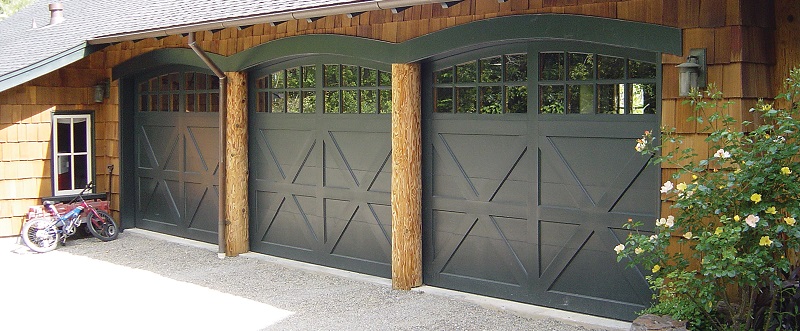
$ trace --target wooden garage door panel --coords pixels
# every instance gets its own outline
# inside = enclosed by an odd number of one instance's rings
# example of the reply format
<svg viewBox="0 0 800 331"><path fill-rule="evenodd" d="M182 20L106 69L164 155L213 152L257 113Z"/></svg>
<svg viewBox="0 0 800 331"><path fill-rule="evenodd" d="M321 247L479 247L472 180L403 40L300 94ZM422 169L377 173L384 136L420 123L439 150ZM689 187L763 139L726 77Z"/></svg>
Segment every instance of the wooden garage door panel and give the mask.
<svg viewBox="0 0 800 331"><path fill-rule="evenodd" d="M251 137L251 196L255 197L251 207L252 249L264 253L351 270L384 276L390 276L391 210L390 206L391 144L389 133L389 116L366 115L371 117L364 120L351 117L345 121L335 117L339 115L310 114L298 116L307 119L304 123L283 114L256 114L252 118L255 132Z"/></svg>
<svg viewBox="0 0 800 331"><path fill-rule="evenodd" d="M369 204L361 204L353 209L352 202L334 199L325 199L327 234L331 243L329 251L333 255L370 261L380 262L389 261L391 257L390 247L385 243L390 242L391 225L386 226L385 222L381 222L381 218L386 219L390 214L390 206Z"/></svg>
<svg viewBox="0 0 800 331"><path fill-rule="evenodd" d="M218 211L217 207L219 198L217 186L209 186L204 183L187 183L184 184L186 212L186 216L185 220L187 228L194 230L211 233L216 233L218 225L216 214Z"/></svg>
<svg viewBox="0 0 800 331"><path fill-rule="evenodd" d="M180 197L174 195L180 191L176 189L178 183L174 181L163 180L142 176L138 176L138 203L141 219L151 222L155 222L171 226L177 226L181 219L181 212L175 199Z"/></svg>
<svg viewBox="0 0 800 331"><path fill-rule="evenodd" d="M186 131L186 144L184 153L185 157L184 163L185 167L184 171L188 174L197 174L211 176L215 176L218 169L219 160L218 141L218 128L214 127L192 126L187 126ZM210 178L204 178L206 182Z"/></svg>
<svg viewBox="0 0 800 331"><path fill-rule="evenodd" d="M433 196L489 202L491 201L522 205L527 204L527 195L523 193L526 185L531 182L523 171L518 170L520 165L531 165L526 156L527 147L525 136L509 134L471 134L439 133L433 139L433 189Z"/></svg>
<svg viewBox="0 0 800 331"><path fill-rule="evenodd" d="M532 278L536 276L536 243L531 238L535 231L535 223L528 221L529 203L534 187L533 174L529 171L535 159L528 151L527 124L523 121L491 121L489 117L471 121L452 120L431 121L431 132L425 148L431 166L427 184L433 198L426 202L429 207L425 221L430 242L425 246L426 264L426 283L460 289L480 287L480 293L504 297L515 296L519 299L527 295Z"/></svg>
<svg viewBox="0 0 800 331"><path fill-rule="evenodd" d="M607 243L616 241L610 234L610 228L603 231L596 231L587 238L578 252L574 255L558 277L547 290L570 296L578 296L586 298L593 298L603 301L626 304L640 310L649 306L651 296L646 283L642 282L643 275L635 270L626 269L625 264L616 262L616 254L609 254ZM591 275L591 281L587 281L587 275Z"/></svg>
<svg viewBox="0 0 800 331"><path fill-rule="evenodd" d="M252 148L251 175L255 180L279 183L288 183L313 186L320 180L315 177L320 165L318 155L315 151L317 144L316 136L313 131L307 130L261 129L253 133L251 140L257 148Z"/></svg>
<svg viewBox="0 0 800 331"><path fill-rule="evenodd" d="M562 295L564 301L579 297L609 304L629 307L630 311L642 309L649 304L650 294L643 275L638 269L626 269L624 265L616 262L616 254L610 249L619 243L620 237L615 232L628 219L651 219L658 214L658 196L654 194L658 181L658 167L647 167L648 158L632 151L635 141L645 129L652 129L649 123L591 124L615 133L603 137L580 130L586 123L547 123L541 133L539 141L541 171L539 216L540 220L541 284L542 290ZM592 282L586 282L587 275L591 275Z"/></svg>
<svg viewBox="0 0 800 331"><path fill-rule="evenodd" d="M219 165L218 150L218 131L216 114L203 114L160 112L141 112L136 115L136 168L135 172L137 187L136 226L142 228L188 238L210 242L216 242L218 206L217 173Z"/></svg>
<svg viewBox="0 0 800 331"><path fill-rule="evenodd" d="M258 198L271 199L270 203L279 205L273 214L265 213L268 223L259 234L262 242L310 251L320 246L322 231L320 231L321 225L321 218L314 205L315 201L314 197L298 195L285 196L284 194L261 192Z"/></svg>
<svg viewBox="0 0 800 331"><path fill-rule="evenodd" d="M521 237L518 229L527 227L527 220L503 217L485 216L481 217L468 214L443 211L436 211L435 216L434 227L435 253L434 264L439 274L489 282L518 287L527 286L529 273L532 268L533 254L535 247ZM477 269L475 265L482 265Z"/></svg>
<svg viewBox="0 0 800 331"><path fill-rule="evenodd" d="M325 186L343 188L361 188L369 191L390 192L390 181L377 181L379 175L390 176L391 172L389 165L391 149L391 144L387 142L386 132L352 132L328 131L325 158Z"/></svg>
<svg viewBox="0 0 800 331"><path fill-rule="evenodd" d="M179 171L179 160L177 155L179 140L178 128L173 125L142 123L137 132L138 147L137 162L140 168L158 169L164 171Z"/></svg>
<svg viewBox="0 0 800 331"><path fill-rule="evenodd" d="M631 143L635 145L635 138L574 137L556 136L544 137L540 145L542 170L540 174L542 199L541 205L546 206L550 205L565 206L611 211L627 191L644 194L649 198L658 198L647 185L657 180L653 171L643 172L648 159L632 151ZM627 207L643 213L653 213L653 206L649 204L641 204ZM635 196L641 200L643 196ZM639 184L634 186L634 181Z"/></svg>

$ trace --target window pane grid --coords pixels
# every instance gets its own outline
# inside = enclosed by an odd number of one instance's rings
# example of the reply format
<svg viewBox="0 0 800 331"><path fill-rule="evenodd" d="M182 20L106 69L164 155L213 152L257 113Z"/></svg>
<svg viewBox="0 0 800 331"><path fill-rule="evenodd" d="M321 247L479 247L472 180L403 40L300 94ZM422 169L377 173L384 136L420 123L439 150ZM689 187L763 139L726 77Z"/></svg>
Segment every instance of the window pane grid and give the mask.
<svg viewBox="0 0 800 331"><path fill-rule="evenodd" d="M354 65L338 64L319 64L317 65L308 65L278 70L256 80L256 112L291 113L316 113L317 99L321 97L322 112L328 114L366 114L391 113L391 73L371 68ZM321 84L317 83L317 77L321 77Z"/></svg>
<svg viewBox="0 0 800 331"><path fill-rule="evenodd" d="M539 57L539 113L544 114L654 114L656 109L655 101L656 93L656 64L610 55L576 52L540 52Z"/></svg>
<svg viewBox="0 0 800 331"><path fill-rule="evenodd" d="M315 109L315 89L317 85L316 67L312 65L308 66L300 66L278 70L256 80L256 112L289 113L313 113Z"/></svg>
<svg viewBox="0 0 800 331"><path fill-rule="evenodd" d="M139 95L136 99L138 111L187 112L219 112L219 79L215 76L203 73L189 72L174 72L155 77L143 82L139 83L138 93Z"/></svg>
<svg viewBox="0 0 800 331"><path fill-rule="evenodd" d="M433 73L434 87L434 112L441 113L489 114L522 113L527 112L527 54L505 54L477 59L441 69Z"/></svg>
<svg viewBox="0 0 800 331"><path fill-rule="evenodd" d="M325 80L324 88L325 100L325 113L360 114L391 113L391 73L366 67L336 64L324 64Z"/></svg>
<svg viewBox="0 0 800 331"><path fill-rule="evenodd" d="M53 118L53 152L54 158L52 162L54 195L73 194L83 189L93 176L92 172L92 125L91 114L55 114Z"/></svg>

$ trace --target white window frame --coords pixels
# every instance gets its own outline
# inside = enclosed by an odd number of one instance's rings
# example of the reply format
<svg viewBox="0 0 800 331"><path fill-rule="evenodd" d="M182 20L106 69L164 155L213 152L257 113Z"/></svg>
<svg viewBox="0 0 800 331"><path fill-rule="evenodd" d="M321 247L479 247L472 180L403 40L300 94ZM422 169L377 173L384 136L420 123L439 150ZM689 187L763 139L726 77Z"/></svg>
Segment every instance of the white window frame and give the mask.
<svg viewBox="0 0 800 331"><path fill-rule="evenodd" d="M87 162L87 168L85 182L88 183L94 179L94 148L93 143L94 137L93 132L94 128L93 117L93 113L79 112L81 113L72 112L70 113L54 113L52 116L52 176L51 181L54 196L60 196L80 193L83 187L75 187L74 176L73 174L76 156L86 156ZM59 152L58 149L59 144L58 121L68 119L71 127L82 120L86 122L86 147L84 152L76 152L74 144L70 135L69 152ZM70 173L69 179L72 189L62 190L59 189L59 174L64 173L66 165L66 171ZM66 157L70 159L68 164L60 164L61 157Z"/></svg>

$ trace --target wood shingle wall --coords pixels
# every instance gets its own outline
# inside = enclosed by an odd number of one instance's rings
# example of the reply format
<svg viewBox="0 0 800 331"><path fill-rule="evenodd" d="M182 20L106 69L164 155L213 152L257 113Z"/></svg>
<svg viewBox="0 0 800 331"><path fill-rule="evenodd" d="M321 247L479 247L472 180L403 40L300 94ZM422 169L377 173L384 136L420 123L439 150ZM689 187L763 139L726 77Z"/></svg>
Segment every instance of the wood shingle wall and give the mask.
<svg viewBox="0 0 800 331"><path fill-rule="evenodd" d="M93 102L93 86L103 81L111 73L105 66L105 56L101 53L96 53L67 67L51 73L25 84L0 93L0 236L14 235L19 232L23 216L31 205L40 204L40 197L52 196L51 179L51 161L52 156L51 133L51 114L55 111L94 111L95 127L95 160L99 193L107 190L108 182L105 169L108 164L116 164L118 157L117 131L118 131L116 106L108 99L102 104Z"/></svg>
<svg viewBox="0 0 800 331"><path fill-rule="evenodd" d="M785 73L800 60L796 38L800 7L792 0L512 0L500 3L496 0L467 0L448 8L442 8L440 4L416 6L394 15L390 10L367 12L349 19L346 15L327 16L313 22L296 20L277 25L259 24L241 30L230 28L213 33L209 31L197 33L197 42L205 51L227 56L276 39L305 34L340 34L393 42L402 42L428 33L478 20L511 15L546 13L574 14L642 22L683 28L684 56L692 48L707 48L708 81L716 83L728 99L736 103L729 111L736 117L745 118L758 97L773 97ZM153 38L116 44L64 68L20 86L0 93L0 236L14 234L28 205L38 203L37 197L50 195L50 112L54 110L95 110L96 169L99 192L107 190L106 165L119 163L119 140L117 82L111 82L111 96L101 104L92 102L92 86L111 76L111 68L131 58L160 48L187 47L187 37L171 36L158 40ZM706 151L696 125L684 121L690 111L677 96L677 64L685 60L683 55L663 55L663 125L678 127L679 132L689 135L689 144ZM119 180L115 171L112 209L118 210ZM664 168L664 177L669 176L672 170ZM576 25L575 29L592 29Z"/></svg>

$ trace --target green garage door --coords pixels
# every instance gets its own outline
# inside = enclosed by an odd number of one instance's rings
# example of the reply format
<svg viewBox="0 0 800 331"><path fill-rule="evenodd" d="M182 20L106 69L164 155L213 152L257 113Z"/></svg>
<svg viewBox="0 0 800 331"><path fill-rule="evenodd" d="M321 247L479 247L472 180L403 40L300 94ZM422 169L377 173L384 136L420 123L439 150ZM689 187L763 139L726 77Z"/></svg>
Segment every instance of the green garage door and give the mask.
<svg viewBox="0 0 800 331"><path fill-rule="evenodd" d="M659 128L658 54L577 44L534 43L493 47L426 64L424 124L424 280L426 284L602 316L629 319L648 304L651 296L642 273L617 262L613 247L625 239L626 233L619 228L630 218L647 222L657 217L659 208L659 168L646 166L648 160L634 151L635 141L645 131Z"/></svg>
<svg viewBox="0 0 800 331"><path fill-rule="evenodd" d="M348 64L331 57L309 57L268 67L251 73L251 85L256 87L251 95L250 130L250 237L252 250L264 253L322 265L387 277L391 276L390 265L391 212L390 208L391 140L389 135L391 122L391 80L388 67L381 64Z"/></svg>
<svg viewBox="0 0 800 331"><path fill-rule="evenodd" d="M217 239L217 223L218 207L217 174L219 161L218 122L219 83L215 76L188 70L177 70L138 81L136 85L135 148L136 227L192 239L215 243Z"/></svg>

